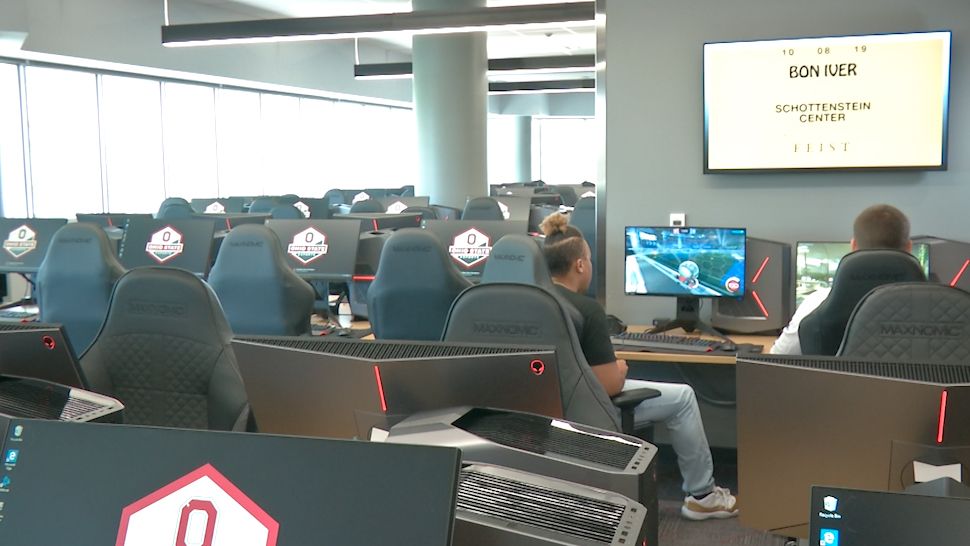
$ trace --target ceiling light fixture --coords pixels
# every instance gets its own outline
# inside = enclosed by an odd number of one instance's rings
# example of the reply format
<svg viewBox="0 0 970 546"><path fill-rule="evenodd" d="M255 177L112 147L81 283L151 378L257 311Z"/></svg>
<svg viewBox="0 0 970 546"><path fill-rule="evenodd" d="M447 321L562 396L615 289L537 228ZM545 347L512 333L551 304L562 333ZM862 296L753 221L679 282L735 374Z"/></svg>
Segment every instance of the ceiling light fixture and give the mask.
<svg viewBox="0 0 970 546"><path fill-rule="evenodd" d="M595 67L595 55L564 55L562 56L553 56L493 59L488 60L488 76L506 76L512 74L528 74L593 72ZM413 77L413 67L411 62L391 63L357 64L353 67L355 79L366 80L393 79L408 79Z"/></svg>
<svg viewBox="0 0 970 546"><path fill-rule="evenodd" d="M595 79L576 79L572 80L562 80L519 82L489 82L489 94L510 94L553 93L595 92Z"/></svg>
<svg viewBox="0 0 970 546"><path fill-rule="evenodd" d="M163 46L171 47L339 39L385 35L389 33L405 33L414 35L477 32L502 29L557 28L566 25L592 25L595 17L595 2L567 2L565 3L492 7L455 11L423 11L346 16L254 20L228 22L164 25L161 30Z"/></svg>

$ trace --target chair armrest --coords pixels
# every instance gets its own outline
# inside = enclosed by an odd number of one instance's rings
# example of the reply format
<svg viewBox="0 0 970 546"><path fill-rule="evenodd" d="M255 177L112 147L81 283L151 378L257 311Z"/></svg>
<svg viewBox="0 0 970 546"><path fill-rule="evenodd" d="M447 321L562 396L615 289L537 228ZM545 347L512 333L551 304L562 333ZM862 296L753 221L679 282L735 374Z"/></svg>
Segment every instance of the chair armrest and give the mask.
<svg viewBox="0 0 970 546"><path fill-rule="evenodd" d="M646 400L658 397L661 395L660 391L650 388L640 388L627 391L623 391L611 398L612 402L622 411L630 410Z"/></svg>

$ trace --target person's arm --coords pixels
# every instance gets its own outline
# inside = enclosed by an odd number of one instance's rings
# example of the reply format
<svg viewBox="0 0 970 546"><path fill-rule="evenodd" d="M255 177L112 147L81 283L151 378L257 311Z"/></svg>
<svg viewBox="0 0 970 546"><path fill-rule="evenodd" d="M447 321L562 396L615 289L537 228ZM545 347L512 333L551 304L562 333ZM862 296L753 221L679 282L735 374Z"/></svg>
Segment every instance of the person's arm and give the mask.
<svg viewBox="0 0 970 546"><path fill-rule="evenodd" d="M801 350L799 334L800 321L814 311L827 297L829 293L829 289L819 289L808 296L796 310L791 320L771 347L770 354L801 355Z"/></svg>
<svg viewBox="0 0 970 546"><path fill-rule="evenodd" d="M591 368L598 380L604 388L609 396L614 396L618 394L622 391L628 370L628 367L625 360L620 359L612 362L591 366Z"/></svg>

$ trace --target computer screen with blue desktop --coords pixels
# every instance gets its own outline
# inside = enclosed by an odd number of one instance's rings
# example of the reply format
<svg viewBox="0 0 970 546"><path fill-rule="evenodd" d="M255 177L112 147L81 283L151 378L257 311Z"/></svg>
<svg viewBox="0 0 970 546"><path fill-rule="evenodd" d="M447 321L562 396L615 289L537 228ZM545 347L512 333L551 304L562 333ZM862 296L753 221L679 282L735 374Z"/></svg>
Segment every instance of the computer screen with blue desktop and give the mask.
<svg viewBox="0 0 970 546"><path fill-rule="evenodd" d="M624 275L624 293L630 295L677 297L677 315L675 319L655 328L655 333L680 327L689 332L697 329L718 335L711 327L701 322L698 314L700 298L743 297L745 289L746 228L627 226L625 230Z"/></svg>
<svg viewBox="0 0 970 546"><path fill-rule="evenodd" d="M795 298L796 306L801 304L805 297L821 288L830 288L836 271L842 258L851 252L850 243L845 241L801 241L796 244ZM926 276L930 278L930 245L925 243L913 243L912 253L920 263Z"/></svg>

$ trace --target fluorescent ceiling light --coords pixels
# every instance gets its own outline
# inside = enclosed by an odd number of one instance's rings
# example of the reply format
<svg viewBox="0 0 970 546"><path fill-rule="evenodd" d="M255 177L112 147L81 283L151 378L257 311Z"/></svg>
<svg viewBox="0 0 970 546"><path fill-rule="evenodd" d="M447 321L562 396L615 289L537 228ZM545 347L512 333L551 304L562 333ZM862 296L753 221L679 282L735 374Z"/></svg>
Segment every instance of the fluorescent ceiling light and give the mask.
<svg viewBox="0 0 970 546"><path fill-rule="evenodd" d="M582 92L595 92L595 79L580 79L574 80L533 81L529 82L489 82L489 94L491 94L565 93Z"/></svg>
<svg viewBox="0 0 970 546"><path fill-rule="evenodd" d="M591 55L557 56L492 59L488 60L488 76L506 76L514 74L532 74L555 73L555 74L592 72L595 65L595 56ZM413 65L409 62L392 63L360 64L354 66L354 74L356 79L408 79L413 77Z"/></svg>
<svg viewBox="0 0 970 546"><path fill-rule="evenodd" d="M168 47L337 39L380 36L390 33L405 33L413 35L477 32L502 29L558 28L564 25L594 24L595 2L567 2L568 3L477 8L458 11L424 11L346 16L254 20L244 21L170 25L162 26L162 44Z"/></svg>

